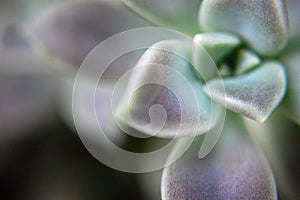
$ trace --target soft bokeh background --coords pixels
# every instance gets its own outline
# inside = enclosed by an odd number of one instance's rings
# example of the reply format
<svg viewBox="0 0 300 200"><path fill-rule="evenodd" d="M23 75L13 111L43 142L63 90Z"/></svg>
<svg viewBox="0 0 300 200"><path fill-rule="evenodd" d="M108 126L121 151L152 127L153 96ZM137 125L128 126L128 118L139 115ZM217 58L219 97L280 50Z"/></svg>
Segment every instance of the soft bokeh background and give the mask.
<svg viewBox="0 0 300 200"><path fill-rule="evenodd" d="M20 199L24 200L45 199L69 200L82 199L147 199L159 198L160 182L160 172L140 175L124 173L107 167L96 160L83 146L72 124L69 111L71 102L64 99L71 100L71 90L65 90L67 81L72 79L75 73L69 66L62 66L63 70L58 69L62 65L35 49L24 33L24 27L33 20L37 20L46 9L61 0L0 0L0 7L0 199ZM143 148L146 142L125 138L124 147L136 151ZM104 33L104 35L97 36L87 48L86 53L95 45L113 33ZM79 54L75 64L79 63L84 55L79 52L74 52ZM99 18L109 26L110 19ZM97 9L90 14L92 19ZM100 16L105 11L99 10ZM122 24L124 31L126 26ZM87 12L82 15L88 16ZM110 12L110 16L115 15Z"/></svg>

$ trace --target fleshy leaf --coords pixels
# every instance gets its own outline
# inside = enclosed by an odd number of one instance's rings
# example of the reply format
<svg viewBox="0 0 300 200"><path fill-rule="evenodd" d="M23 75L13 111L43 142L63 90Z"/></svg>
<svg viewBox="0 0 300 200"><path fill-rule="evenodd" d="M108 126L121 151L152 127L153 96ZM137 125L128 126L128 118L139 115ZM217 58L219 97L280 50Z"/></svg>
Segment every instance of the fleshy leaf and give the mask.
<svg viewBox="0 0 300 200"><path fill-rule="evenodd" d="M61 2L48 7L46 10L42 10L29 25L28 28L29 35L32 40L34 45L72 66L79 67L83 60L94 47L104 40L113 35L129 29L147 26L151 26L151 24L131 11L119 1L98 1L94 2Z"/></svg>
<svg viewBox="0 0 300 200"><path fill-rule="evenodd" d="M163 200L172 199L276 199L277 193L273 175L269 165L263 154L251 141L244 132L246 132L239 120L232 119L227 120L220 139L211 153L206 157L202 159L198 159L198 154L201 143L202 136L198 136L190 148L181 158L171 165L165 168L163 172L161 188ZM182 148L179 144L174 150L177 148Z"/></svg>
<svg viewBox="0 0 300 200"><path fill-rule="evenodd" d="M194 66L200 74L206 80L216 76L217 74L217 68L214 66L216 65L212 66L209 64L213 62L207 57L210 56L215 63L219 63L222 59L233 51L240 43L239 39L235 36L231 34L225 33L200 33L195 36L194 39L193 63Z"/></svg>
<svg viewBox="0 0 300 200"><path fill-rule="evenodd" d="M211 94L211 98L231 110L252 119L260 122L264 122L275 108L277 107L283 98L287 87L285 70L281 63L269 61L263 64L255 70L240 76L230 78L218 79L214 79L208 82L208 88L204 88L207 94ZM225 93L219 88L222 88L224 83Z"/></svg>
<svg viewBox="0 0 300 200"><path fill-rule="evenodd" d="M13 75L1 74L0 81L0 94L1 98L0 105L0 128L2 131L0 135L0 144L2 145L14 141L18 141L19 139L23 139L34 134L40 134L39 131L34 131L48 123L53 118L53 108L54 84L50 77L44 74L17 74Z"/></svg>
<svg viewBox="0 0 300 200"><path fill-rule="evenodd" d="M288 11L289 15L289 33L291 34L289 34L291 38L295 38L295 39L300 37L300 28L299 30L300 24L300 11L299 13L300 7L300 1L298 0L286 0L287 2Z"/></svg>
<svg viewBox="0 0 300 200"><path fill-rule="evenodd" d="M260 59L256 54L248 50L243 49L239 51L237 56L238 56L236 65L236 69L235 73L238 75L242 74L250 70L259 65L261 60Z"/></svg>
<svg viewBox="0 0 300 200"><path fill-rule="evenodd" d="M267 123L260 124L250 120L246 120L246 124L249 131L249 134L255 142L259 144L261 148L262 147L266 154L267 158L270 162L275 176L280 199L297 199L300 195L300 172L298 169L300 159L299 155L300 149L299 143L300 139L300 126L294 123L290 120L278 109L272 115L266 122Z"/></svg>
<svg viewBox="0 0 300 200"><path fill-rule="evenodd" d="M0 4L0 131L0 146L6 145L12 143L16 143L20 141L43 133L39 130L52 123L54 115L53 111L54 107L55 85L53 79L52 74L40 67L50 64L41 59L33 53L20 33L18 28L20 16L22 12L19 5L15 7L11 1L1 1ZM5 157L5 152L1 157Z"/></svg>
<svg viewBox="0 0 300 200"><path fill-rule="evenodd" d="M111 106L111 98L113 90L113 85L107 84L101 84L101 87L94 88L91 82L88 80L79 83L76 89L80 92L80 96L75 96L78 98L75 100L72 98L76 98L72 95L74 84L74 78L65 78L60 81L61 86L58 91L59 103L59 107L60 113L71 128L76 129L75 123L79 123L78 121L74 121L74 113L78 113L76 120L80 120L80 125L85 127L86 131L85 130L86 137L90 139L91 141L96 138L103 137L99 132L102 130L106 137L111 141L118 143L122 143L125 135L117 127L113 117ZM103 140L95 141L94 144L103 145L107 145L105 137L101 139ZM95 106L92 102L92 98L95 98ZM97 137L94 135L98 135Z"/></svg>
<svg viewBox="0 0 300 200"><path fill-rule="evenodd" d="M231 34L227 33L220 33L214 32L216 33L203 33L197 34L194 38L194 42L201 45L208 53L216 63L217 63L226 56L231 53L234 49L240 45L240 39L235 36Z"/></svg>
<svg viewBox="0 0 300 200"><path fill-rule="evenodd" d="M197 18L199 8L202 0L191 0L187 1L183 0L150 0L152 1L146 0L123 0L127 5L142 16L143 16L155 23L162 25L166 25L170 27L191 35L193 35L198 32L199 32Z"/></svg>
<svg viewBox="0 0 300 200"><path fill-rule="evenodd" d="M267 56L277 55L284 47L287 41L288 27L288 20L285 0L238 0L240 1L232 0L204 0L202 3L199 14L199 21L201 28L205 31L225 31L237 34L243 38L247 42L249 46L262 55Z"/></svg>
<svg viewBox="0 0 300 200"><path fill-rule="evenodd" d="M116 110L116 115L120 122L134 128L151 136L155 135L159 137L168 138L190 136L204 133L210 128L211 108L210 101L201 89L202 85L200 81L193 74L191 65L182 56L186 58L191 54L192 44L185 46L185 44L176 40L158 42L150 47L141 58L132 72L128 87L125 94Z"/></svg>
<svg viewBox="0 0 300 200"><path fill-rule="evenodd" d="M285 55L284 55L282 59L285 64L287 68L288 78L288 86L286 99L284 100L283 105L287 115L291 117L296 123L300 124L300 106L299 108L300 102L300 83L299 79L300 69L300 48L298 47L299 48L292 49Z"/></svg>
<svg viewBox="0 0 300 200"><path fill-rule="evenodd" d="M9 26L5 27L3 33L0 32L0 72L1 76L22 76L31 74L32 75L42 75L49 74L49 69L52 64L34 53L28 44L26 40L22 36L19 28L19 24L12 24Z"/></svg>

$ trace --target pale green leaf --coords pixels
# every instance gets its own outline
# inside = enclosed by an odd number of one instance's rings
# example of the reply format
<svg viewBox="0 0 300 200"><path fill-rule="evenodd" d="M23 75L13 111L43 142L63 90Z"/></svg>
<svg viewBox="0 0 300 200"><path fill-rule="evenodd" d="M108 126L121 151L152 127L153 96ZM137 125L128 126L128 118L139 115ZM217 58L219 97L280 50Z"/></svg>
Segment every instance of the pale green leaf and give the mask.
<svg viewBox="0 0 300 200"><path fill-rule="evenodd" d="M238 52L237 57L235 73L238 75L242 74L254 68L260 64L261 60L255 53L249 50L243 49Z"/></svg>
<svg viewBox="0 0 300 200"><path fill-rule="evenodd" d="M232 52L240 43L240 39L235 36L231 34L227 33L217 33L203 33L197 34L194 38L193 64L196 69L201 77L202 75L205 81L213 77L217 77L217 72L218 70L213 63L218 63ZM212 62L211 59L214 61Z"/></svg>
<svg viewBox="0 0 300 200"><path fill-rule="evenodd" d="M221 69L219 71L223 77L226 76L228 76L232 75L232 70L229 65L228 63L223 63L219 68Z"/></svg>
<svg viewBox="0 0 300 200"><path fill-rule="evenodd" d="M236 36L229 33L214 32L212 33L200 33L194 36L194 42L204 48L216 63L220 62L222 59L228 55L236 48L240 45L240 40Z"/></svg>
<svg viewBox="0 0 300 200"><path fill-rule="evenodd" d="M270 61L263 64L255 70L240 76L230 78L218 79L214 79L208 82L207 87L205 90L207 94L210 94L212 99L233 111L260 122L264 122L279 104L283 98L287 87L286 73L282 64L274 61ZM225 91L222 90L224 83Z"/></svg>
<svg viewBox="0 0 300 200"><path fill-rule="evenodd" d="M202 29L209 32L214 31L225 31L236 34L242 37L249 46L264 56L272 56L278 54L285 46L287 40L288 30L288 18L285 0L238 0L240 1L232 0L204 0L201 6L199 14L199 22Z"/></svg>

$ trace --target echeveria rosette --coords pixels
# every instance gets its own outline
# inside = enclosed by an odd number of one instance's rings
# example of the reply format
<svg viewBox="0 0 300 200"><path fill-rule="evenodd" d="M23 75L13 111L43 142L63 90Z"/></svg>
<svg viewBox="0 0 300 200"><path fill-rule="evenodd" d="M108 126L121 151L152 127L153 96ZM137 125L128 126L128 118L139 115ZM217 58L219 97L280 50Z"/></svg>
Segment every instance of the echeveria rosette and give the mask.
<svg viewBox="0 0 300 200"><path fill-rule="evenodd" d="M189 1L177 0L172 2L160 0L124 0L126 5L147 19L159 25L164 25L194 36L194 46L186 49L177 45L175 49L188 54L192 59L194 67L171 56L172 50L168 52L152 49L163 46L172 46L172 41L162 41L150 47L139 60L138 65L148 65L152 63L167 65L177 70L192 83L201 96L203 91L208 94L198 103L208 115L210 108L203 100L209 98L230 110L259 122L264 122L284 99L283 109L294 120L299 123L300 88L297 77L299 73L298 60L299 45L294 43L300 36L297 26L299 21L296 13L300 7L297 0L290 0L286 2L282 0L195 0ZM233 174L234 169L239 169L254 180L255 184L249 180L249 184L262 186L245 192L245 196L249 191L256 199L276 199L276 193L270 168L261 153L251 142L248 137L244 137L244 131L250 133L254 130L244 130L241 123L235 123L236 130L232 130L235 116L226 120L226 128L222 134L245 143L245 147L237 145L242 151L232 151L223 147L229 144L221 138L213 154L220 155L220 165L209 157L201 160L184 158L173 166L184 166L195 170L178 173L173 171L171 166L165 169L163 182L163 197L167 199L178 191L184 191L184 197L194 196L193 192L199 197L213 197L215 190L206 189L226 185L226 178L214 182L204 181L207 185L186 185L193 181L199 182L202 170L206 173L208 179L216 174L206 165L213 165L213 169L220 169L219 176ZM74 65L78 65L88 51L79 52L85 38L96 45L95 41L88 37L90 32L98 37L110 26L87 17L85 22L89 22L96 26L87 27L79 21L68 30L53 23L61 18L65 20L65 24L74 22L70 16L76 17L78 12L63 13L63 9L54 9L51 15L42 19L35 25L33 34L42 46L61 59ZM176 104L168 104L173 98L172 94L160 87L143 87L130 106L134 118L142 120L147 119L150 99L147 99L147 90L157 94L151 103L162 103L170 113L170 116L176 116L177 109ZM176 85L177 80L150 67L146 67L138 73L133 73L132 80L140 79L150 73L155 74L157 78L172 83L179 90L181 85ZM202 56L198 49L199 45L205 48L217 65L219 70L206 67L201 61ZM236 194L232 187L219 188L218 197L243 198L242 194ZM100 2L85 8L93 10L96 4L100 10L113 5L117 2ZM181 137L196 134L187 132L176 135L169 131L162 135L157 135L163 137ZM250 152L250 157L238 162L233 159L244 151ZM194 116L192 106L186 100L187 116ZM246 188L243 177L237 177L235 184ZM139 129L126 121L128 116L121 114L119 120L130 126ZM77 49L70 51L69 47L56 42L60 40L71 44ZM169 128L176 124L177 117L171 117L168 123ZM247 159L256 160L247 173ZM210 126L202 125L203 129L195 133L200 135L205 133ZM170 184L169 180L177 179L179 184L173 187L164 184ZM118 31L140 26L127 26L110 32L114 34ZM118 2L122 9L115 10L116 14L124 11L124 5ZM76 10L83 10L88 3L83 3ZM290 25L292 32L288 32L289 27L288 16L292 17ZM188 120L183 126L188 130L190 125ZM42 30L49 30L46 35L38 33ZM153 135L152 129L147 129L146 134ZM219 89L224 82L225 92ZM223 155L221 151L228 152L233 155ZM227 165L230 159L235 165ZM77 31L84 34L76 34L71 31ZM121 26L113 19L114 25ZM193 190L183 190L188 187ZM204 119L199 122L206 123ZM104 17L99 13L99 18Z"/></svg>
<svg viewBox="0 0 300 200"><path fill-rule="evenodd" d="M297 105L299 101L299 85L296 80L297 74L297 53L285 55L282 59L284 63L289 65L288 68L276 58L284 51L288 38L288 17L286 1L262 1L204 0L200 6L199 15L200 30L205 31L196 35L195 42L201 44L210 54L220 68L222 74L224 66L230 66L223 80L213 78L217 72L212 69L205 69L198 61L200 56L194 48L195 60L194 67L211 80L206 83L214 90L210 91L213 100L222 104L229 109L259 122L264 122L281 102L285 95L288 81L292 81L289 86L288 100L287 107L294 117L299 119L299 109ZM191 160L183 158L173 165L180 170L173 170L172 166L165 168L162 185L163 191L161 196L165 199L174 199L195 197L199 199L207 197L222 198L227 197L233 199L245 198L242 193L236 194L229 187L218 190L214 189L210 192L209 188L222 186L227 180L220 179L228 174L222 175L214 182L207 183L210 177L215 177L216 171L221 173L223 169L213 171L213 167L203 168L211 162L209 158L199 161L196 154ZM264 190L264 187L268 188L272 183L266 182L267 178L261 178L255 179L259 173L249 170L248 176L252 176L257 182L253 185L265 185L253 191L248 191L256 199L276 199L275 187ZM141 13L140 9L146 9L148 13L153 10L147 10L147 6L129 6ZM223 82L225 87L225 94L218 90ZM125 1L143 5L148 5L142 1ZM226 34L233 34L236 40L228 38ZM237 178L235 184L244 186ZM211 164L212 165L220 165L222 161ZM272 177L269 172L262 174ZM239 45L241 40L244 45ZM158 57L154 53L152 57ZM222 155L223 159L228 155ZM253 184L250 179L249 185ZM224 140L219 142L224 144ZM261 153L257 153L259 158ZM270 170L267 165L267 171ZM174 180L178 181L177 185ZM142 58L139 62L143 62ZM287 75L290 75L288 80Z"/></svg>
<svg viewBox="0 0 300 200"><path fill-rule="evenodd" d="M199 33L194 37L195 47L192 51L194 66L201 76L204 76L204 80L210 89L207 93L213 100L223 105L231 110L255 120L263 122L281 102L285 94L287 82L286 74L284 65L277 61L275 56L281 52L285 46L288 36L288 20L285 1L242 1L222 0L208 1L203 0L199 10L199 25L204 33ZM216 80L218 72L203 62L202 55L197 50L197 44L203 46L217 64L218 66L229 65L231 69L231 76ZM221 94L218 88L224 80L225 93ZM150 12L153 10L147 10L147 6L137 6L136 9L144 9ZM142 58L139 62L147 65L149 61ZM147 5L146 1L140 1L139 5ZM240 49L249 54L236 53ZM270 81L265 80L264 76L270 76ZM158 53L153 53L152 57L159 57ZM236 56L239 61L234 61Z"/></svg>

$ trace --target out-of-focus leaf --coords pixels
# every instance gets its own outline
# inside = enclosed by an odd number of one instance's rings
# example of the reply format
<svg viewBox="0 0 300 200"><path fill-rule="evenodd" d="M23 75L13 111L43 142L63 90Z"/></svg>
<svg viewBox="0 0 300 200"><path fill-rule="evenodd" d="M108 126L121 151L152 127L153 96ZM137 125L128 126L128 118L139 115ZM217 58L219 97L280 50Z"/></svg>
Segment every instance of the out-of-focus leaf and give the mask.
<svg viewBox="0 0 300 200"><path fill-rule="evenodd" d="M282 58L282 59L285 64L287 68L288 78L288 85L287 94L285 99L283 103L283 106L286 112L285 113L292 119L297 123L300 124L300 83L299 79L300 71L300 46L296 47L298 48L293 48L288 51Z"/></svg>
<svg viewBox="0 0 300 200"><path fill-rule="evenodd" d="M300 11L299 13L300 7L300 1L298 0L286 0L287 2L288 11L289 15L289 34L291 38L295 38L295 39L300 37L300 28L299 30L300 24Z"/></svg>
<svg viewBox="0 0 300 200"><path fill-rule="evenodd" d="M231 34L227 33L201 33L194 36L193 64L202 77L207 80L217 75L217 69L214 63L213 67L210 63L212 63L208 56L210 56L215 63L219 63L224 57L228 55L240 44L240 39L235 36Z"/></svg>
<svg viewBox="0 0 300 200"><path fill-rule="evenodd" d="M166 25L170 27L191 35L193 35L198 32L199 32L197 18L199 8L202 0L191 0L187 1L183 0L129 0L123 0L128 6L141 15L154 22L161 25Z"/></svg>
<svg viewBox="0 0 300 200"><path fill-rule="evenodd" d="M35 55L30 47L29 43L24 36L22 32L21 24L24 19L25 11L23 4L25 2L21 2L17 0L12 1L0 1L0 76L9 76L16 77L24 75L39 75L47 73L50 71L44 70L47 67L40 67L43 66L49 66L49 63Z"/></svg>
<svg viewBox="0 0 300 200"><path fill-rule="evenodd" d="M49 72L50 72L49 67L50 69L51 64L34 53L28 44L26 40L22 35L20 29L19 24L10 24L3 28L3 33L0 32L0 72L1 76L39 75L43 75L47 74L51 76Z"/></svg>
<svg viewBox="0 0 300 200"><path fill-rule="evenodd" d="M228 76L232 75L232 71L229 65L227 64L229 63L223 63L219 68L221 69L219 70L222 76L225 77L223 76Z"/></svg>
<svg viewBox="0 0 300 200"><path fill-rule="evenodd" d="M238 75L242 74L250 70L259 65L261 61L259 57L254 53L248 50L244 49L243 49L239 51L238 54L235 72Z"/></svg>
<svg viewBox="0 0 300 200"><path fill-rule="evenodd" d="M187 57L191 55L192 44L187 46L182 42L175 40L158 42L150 47L140 59L131 75L131 78L124 96L116 111L118 119L123 123L149 135L155 135L159 137L170 138L176 137L191 136L204 133L211 127L210 119L211 117L211 108L210 101L202 90L202 84L193 74L191 64L181 56Z"/></svg>
<svg viewBox="0 0 300 200"><path fill-rule="evenodd" d="M211 94L211 98L229 109L259 122L264 122L275 108L279 105L285 93L287 85L286 74L285 70L281 63L269 61L263 64L255 70L240 76L230 78L218 79L214 79L208 82L208 88L204 88L207 94ZM225 93L221 90L224 83Z"/></svg>
<svg viewBox="0 0 300 200"><path fill-rule="evenodd" d="M59 91L59 101L60 113L71 128L75 130L75 126L76 120L74 123L74 113L73 109L77 109L75 113L79 113L79 116L75 119L80 120L80 125L85 127L85 134L92 142L95 137L94 134L98 134L98 138L103 136L99 133L101 129L108 139L119 144L123 142L125 136L118 127L117 127L113 117L113 113L111 107L111 101L113 89L113 85L107 84L101 86L96 88L93 87L89 80L86 80L86 82L81 82L79 87L81 94L76 100L77 104L73 104L73 96L72 96L74 80L70 77L60 81L60 83L62 86ZM95 141L95 144L105 145L106 139L101 139L103 140ZM91 104L92 98L95 98L95 105Z"/></svg>
<svg viewBox="0 0 300 200"><path fill-rule="evenodd" d="M0 127L1 131L0 136L0 146L6 145L17 142L23 139L39 133L40 128L51 123L53 118L53 105L54 83L50 73L40 67L48 64L35 56L20 33L18 28L18 19L20 16L21 9L8 2L0 2Z"/></svg>
<svg viewBox="0 0 300 200"><path fill-rule="evenodd" d="M228 117L220 139L211 153L206 157L202 159L198 159L198 154L201 143L202 136L198 136L188 151L179 159L174 163L164 169L162 177L162 199L166 200L169 199L276 199L277 193L272 172L268 163L263 154L251 141L248 137L241 121ZM183 148L179 146L175 148Z"/></svg>
<svg viewBox="0 0 300 200"><path fill-rule="evenodd" d="M35 128L39 128L51 120L53 116L52 108L53 110L53 83L49 77L41 75L23 75L21 76L17 75L1 76L0 79L0 129L2 130L0 134L0 144L5 143L14 142L33 134L39 134L31 131Z"/></svg>
<svg viewBox="0 0 300 200"><path fill-rule="evenodd" d="M29 36L33 42L33 45L37 46L39 51L46 51L51 55L72 66L79 67L82 61L95 46L104 40L113 35L129 29L147 26L151 26L152 25L131 11L119 1L113 1L103 0L105 1L87 2L68 2L58 3L51 6L44 10L32 20L27 27L27 31Z"/></svg>
<svg viewBox="0 0 300 200"><path fill-rule="evenodd" d="M153 172L147 173L143 173L138 175L139 181L139 185L144 193L145 195L143 198L143 199L148 200L160 199L161 195L160 190L160 186L159 184L161 179L162 171L163 170L158 170ZM152 160L151 162L153 162Z"/></svg>
<svg viewBox="0 0 300 200"><path fill-rule="evenodd" d="M270 162L273 169L280 198L278 199L298 199L300 196L300 174L299 167L300 159L299 154L300 148L299 144L300 138L300 126L294 123L284 116L282 112L278 108L266 122L262 124L255 122L251 120L246 120L247 127L250 135L253 139L256 142L262 147L265 152L267 157Z"/></svg>
<svg viewBox="0 0 300 200"><path fill-rule="evenodd" d="M199 16L200 27L205 31L225 31L237 34L243 38L251 47L262 55L267 56L271 56L279 53L284 47L287 41L288 27L288 18L285 0L208 0L204 0L201 6Z"/></svg>

